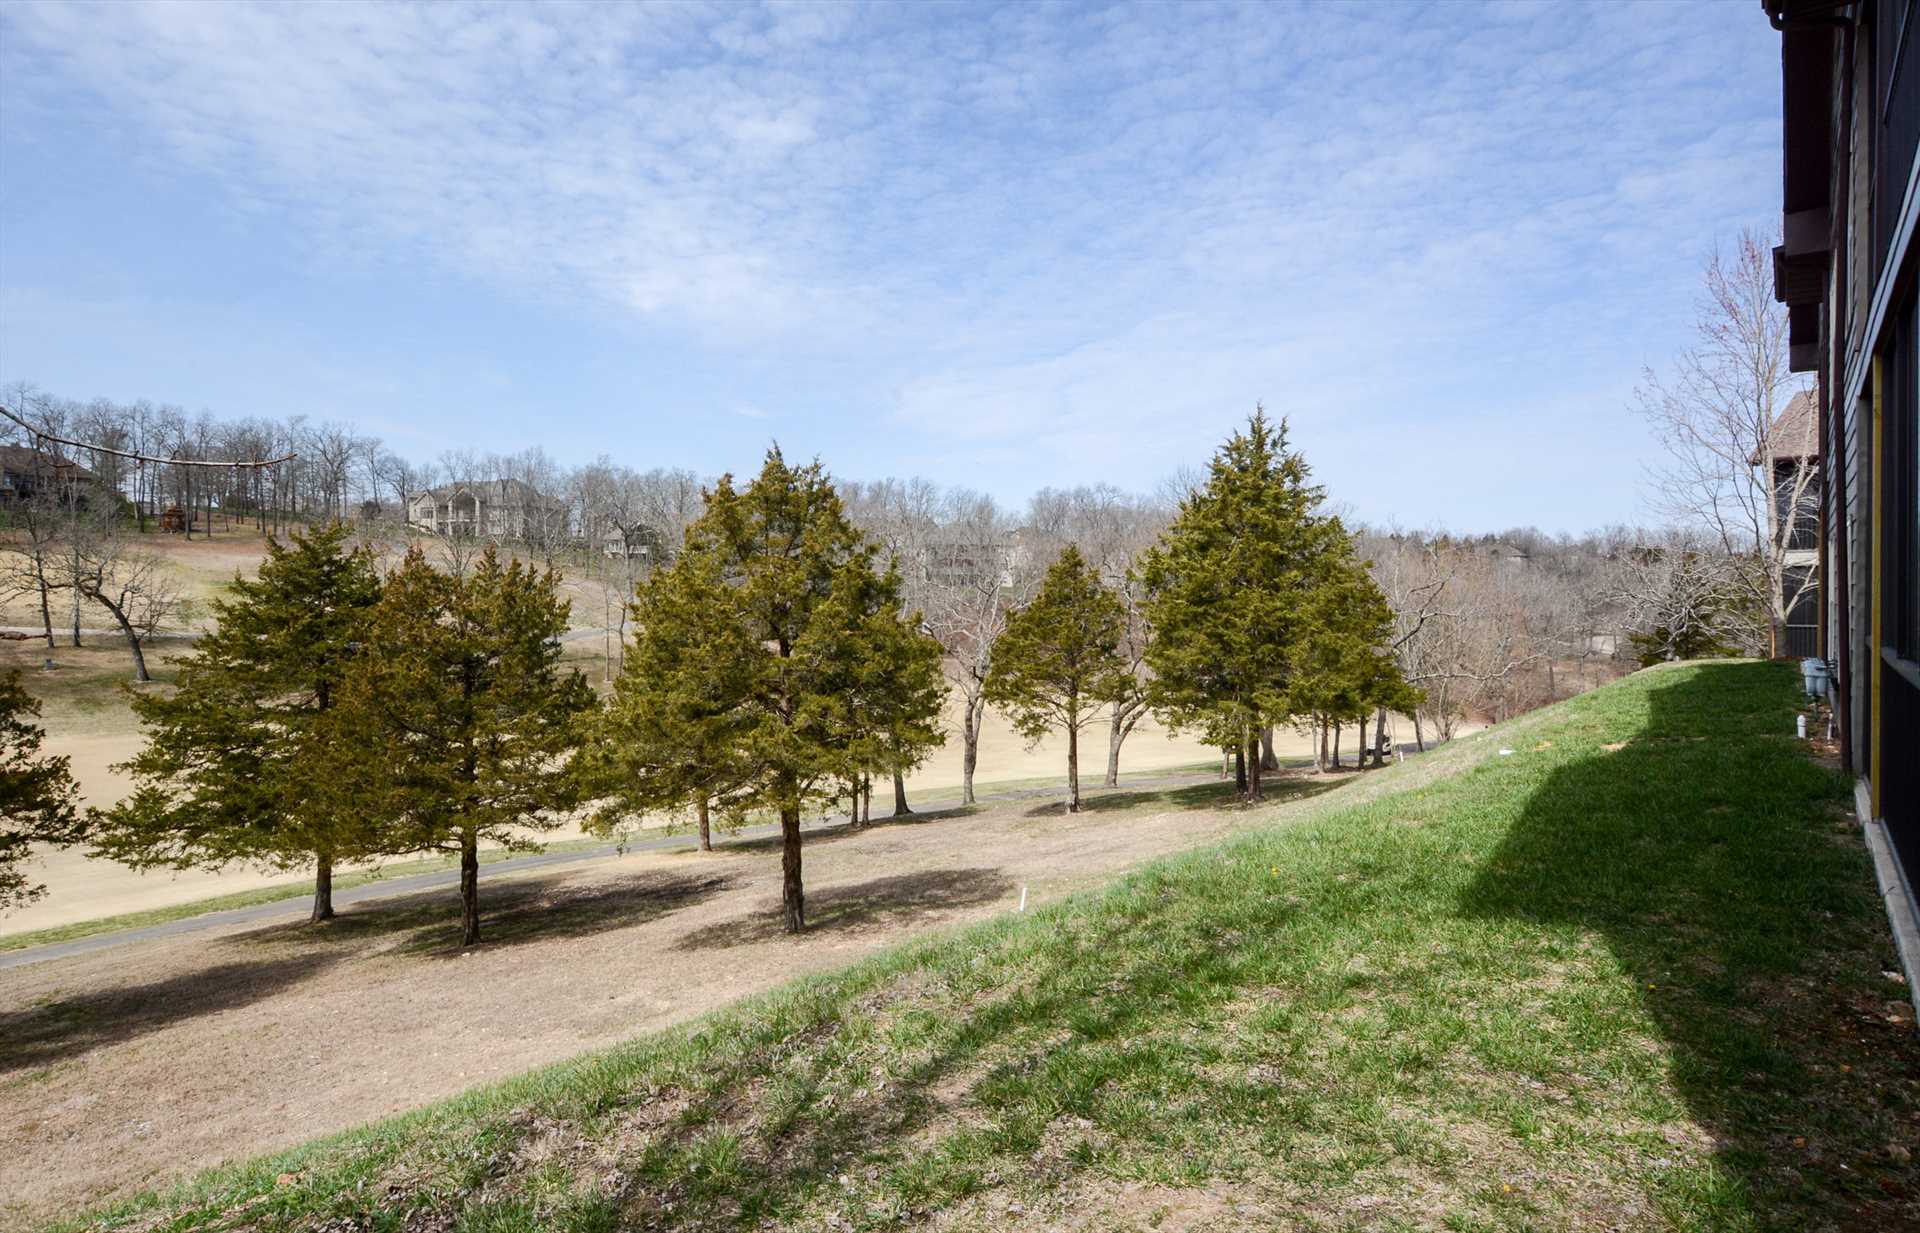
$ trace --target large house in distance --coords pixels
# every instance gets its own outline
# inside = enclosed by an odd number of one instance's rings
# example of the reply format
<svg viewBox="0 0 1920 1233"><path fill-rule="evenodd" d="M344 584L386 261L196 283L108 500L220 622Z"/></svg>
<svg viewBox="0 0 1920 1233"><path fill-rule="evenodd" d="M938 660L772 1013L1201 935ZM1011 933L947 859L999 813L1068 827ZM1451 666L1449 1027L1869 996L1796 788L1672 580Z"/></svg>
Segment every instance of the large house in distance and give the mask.
<svg viewBox="0 0 1920 1233"><path fill-rule="evenodd" d="M25 446L0 446L0 504L14 504L40 497L51 497L63 502L72 499L84 505L87 491L97 479L92 471L76 462L64 459L46 451Z"/></svg>
<svg viewBox="0 0 1920 1233"><path fill-rule="evenodd" d="M448 537L467 536L500 540L525 540L541 534L566 533L568 514L565 504L548 498L523 481L511 478L450 484L416 493L407 501L408 524L420 530Z"/></svg>
<svg viewBox="0 0 1920 1233"><path fill-rule="evenodd" d="M1920 241L1920 0L1763 0L1762 7L1782 38L1784 227L1774 255L1776 295L1788 307L1791 368L1818 375L1814 429L1822 465L1814 562L1823 599L1816 612L1816 653L1835 667L1834 705L1845 764L1858 778L1856 798L1910 976L1920 977L1913 887L1920 879Z"/></svg>
<svg viewBox="0 0 1920 1233"><path fill-rule="evenodd" d="M1025 567L1029 555L1022 530L1012 530L991 543L941 537L921 549L921 572L924 580L948 587L996 582L1001 586L1011 586L1015 574Z"/></svg>

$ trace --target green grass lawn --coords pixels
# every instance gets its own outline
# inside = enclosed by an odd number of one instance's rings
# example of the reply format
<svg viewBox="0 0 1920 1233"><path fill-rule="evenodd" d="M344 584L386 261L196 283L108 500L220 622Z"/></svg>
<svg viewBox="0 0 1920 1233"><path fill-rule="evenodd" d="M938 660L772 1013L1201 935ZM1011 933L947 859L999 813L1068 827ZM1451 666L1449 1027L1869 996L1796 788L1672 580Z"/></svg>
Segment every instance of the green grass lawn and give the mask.
<svg viewBox="0 0 1920 1233"><path fill-rule="evenodd" d="M1841 776L1811 763L1791 736L1797 677L1781 665L1723 663L1645 672L1495 732L1484 761L1459 775L1153 865L1102 893L918 943L667 1032L138 1201L91 1223L147 1229L867 1229L1866 1230L1920 1227L1920 1047Z"/></svg>

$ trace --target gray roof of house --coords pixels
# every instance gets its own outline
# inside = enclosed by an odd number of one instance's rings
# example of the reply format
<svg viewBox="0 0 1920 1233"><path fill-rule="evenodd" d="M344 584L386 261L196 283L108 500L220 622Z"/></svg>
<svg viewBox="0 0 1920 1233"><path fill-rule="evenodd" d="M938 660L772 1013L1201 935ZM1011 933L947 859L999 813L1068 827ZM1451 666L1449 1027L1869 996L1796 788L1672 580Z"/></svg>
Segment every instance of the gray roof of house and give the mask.
<svg viewBox="0 0 1920 1233"><path fill-rule="evenodd" d="M1817 393L1812 390L1804 390L1795 394L1774 421L1769 431L1769 439L1776 457L1784 460L1820 457L1820 445L1817 429ZM1757 446L1749 459L1749 464L1757 466L1764 462L1764 449Z"/></svg>
<svg viewBox="0 0 1920 1233"><path fill-rule="evenodd" d="M0 447L0 467L9 473L24 474L50 473L57 470L78 479L95 479L94 473L83 465L44 451L25 446L6 445Z"/></svg>
<svg viewBox="0 0 1920 1233"><path fill-rule="evenodd" d="M410 503L423 497L430 497L437 503L448 501L458 492L470 492L487 501L504 505L525 506L544 504L555 507L562 506L562 502L545 496L524 481L512 478L495 479L447 484L416 493L409 499Z"/></svg>

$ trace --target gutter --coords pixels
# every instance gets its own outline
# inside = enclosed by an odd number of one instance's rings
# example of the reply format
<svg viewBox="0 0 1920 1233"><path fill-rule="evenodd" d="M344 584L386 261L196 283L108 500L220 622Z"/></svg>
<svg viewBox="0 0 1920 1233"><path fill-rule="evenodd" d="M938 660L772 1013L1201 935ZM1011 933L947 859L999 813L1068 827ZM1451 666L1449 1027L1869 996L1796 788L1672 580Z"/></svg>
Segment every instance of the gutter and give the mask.
<svg viewBox="0 0 1920 1233"><path fill-rule="evenodd" d="M1884 903L1906 980L1909 997L1920 1022L1920 914L1912 889L1895 857L1883 821L1873 816L1867 779L1855 779L1854 791L1855 807L1873 860L1877 885Z"/></svg>
<svg viewBox="0 0 1920 1233"><path fill-rule="evenodd" d="M1761 0L1761 5L1775 31L1816 26L1851 28L1856 20L1852 10L1853 0L1803 0L1797 5L1791 0Z"/></svg>

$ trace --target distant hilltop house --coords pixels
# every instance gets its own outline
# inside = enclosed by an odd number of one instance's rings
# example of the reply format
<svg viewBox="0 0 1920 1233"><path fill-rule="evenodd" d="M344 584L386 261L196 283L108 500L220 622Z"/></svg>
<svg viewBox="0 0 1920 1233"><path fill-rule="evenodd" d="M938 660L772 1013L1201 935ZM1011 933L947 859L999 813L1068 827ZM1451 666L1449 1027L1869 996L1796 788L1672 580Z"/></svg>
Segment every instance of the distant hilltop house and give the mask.
<svg viewBox="0 0 1920 1233"><path fill-rule="evenodd" d="M921 549L921 572L924 580L940 586L961 586L996 579L1001 586L1010 586L1016 573L1024 567L1028 554L1023 530L1015 529L991 542L978 542L956 539L938 539Z"/></svg>
<svg viewBox="0 0 1920 1233"><path fill-rule="evenodd" d="M1780 525L1788 527L1782 582L1782 601L1789 606L1782 651L1796 659L1817 654L1819 597L1817 576L1821 491L1819 469L1818 394L1810 390L1795 394L1771 425L1766 442L1754 449L1747 462L1753 467L1772 466L1771 484L1774 495L1770 532L1777 535Z"/></svg>
<svg viewBox="0 0 1920 1233"><path fill-rule="evenodd" d="M408 525L438 535L450 537L471 536L490 539L527 539L545 532L567 530L569 512L565 504L544 495L517 478L448 484L414 494L407 502Z"/></svg>
<svg viewBox="0 0 1920 1233"><path fill-rule="evenodd" d="M87 492L97 481L95 473L75 462L61 458L46 451L23 446L0 446L0 504L14 504L44 496L53 496L63 500L71 498L84 505Z"/></svg>
<svg viewBox="0 0 1920 1233"><path fill-rule="evenodd" d="M1488 545L1485 551L1495 567L1496 572L1504 576L1516 575L1523 572L1531 565L1531 555L1524 549L1508 541L1500 540Z"/></svg>
<svg viewBox="0 0 1920 1233"><path fill-rule="evenodd" d="M612 518L602 518L594 538L603 556L609 559L634 560L644 561L650 566L665 563L672 556L656 529L643 523L624 524Z"/></svg>

